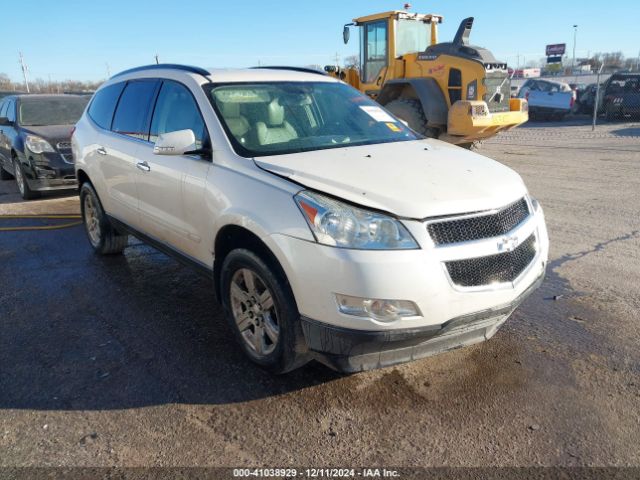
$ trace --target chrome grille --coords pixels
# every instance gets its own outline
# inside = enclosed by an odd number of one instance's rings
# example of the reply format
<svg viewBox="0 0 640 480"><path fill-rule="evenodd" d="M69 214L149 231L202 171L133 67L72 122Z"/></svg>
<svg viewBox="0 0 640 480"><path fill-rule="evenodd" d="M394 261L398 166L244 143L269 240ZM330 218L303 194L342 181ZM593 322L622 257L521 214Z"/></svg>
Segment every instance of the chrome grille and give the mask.
<svg viewBox="0 0 640 480"><path fill-rule="evenodd" d="M512 282L528 267L535 258L537 250L535 233L512 251L485 257L446 262L446 267L450 277L454 284L463 287L474 287Z"/></svg>
<svg viewBox="0 0 640 480"><path fill-rule="evenodd" d="M436 245L444 245L496 237L504 235L512 230L526 220L529 215L529 209L527 201L523 198L518 201L493 214L430 223L427 227L428 232Z"/></svg>

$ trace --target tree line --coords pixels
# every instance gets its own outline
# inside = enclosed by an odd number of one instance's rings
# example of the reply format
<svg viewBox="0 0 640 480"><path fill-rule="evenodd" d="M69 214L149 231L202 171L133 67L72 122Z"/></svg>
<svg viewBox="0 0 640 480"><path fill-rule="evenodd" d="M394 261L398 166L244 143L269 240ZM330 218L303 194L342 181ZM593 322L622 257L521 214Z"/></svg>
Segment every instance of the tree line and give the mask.
<svg viewBox="0 0 640 480"><path fill-rule="evenodd" d="M85 92L94 92L104 81L81 81L75 80L53 81L38 78L33 80L29 80L29 91L32 93L59 93L72 92L76 93ZM4 73L0 73L0 91L5 91L26 92L26 87L24 82L18 82L12 81L8 75Z"/></svg>

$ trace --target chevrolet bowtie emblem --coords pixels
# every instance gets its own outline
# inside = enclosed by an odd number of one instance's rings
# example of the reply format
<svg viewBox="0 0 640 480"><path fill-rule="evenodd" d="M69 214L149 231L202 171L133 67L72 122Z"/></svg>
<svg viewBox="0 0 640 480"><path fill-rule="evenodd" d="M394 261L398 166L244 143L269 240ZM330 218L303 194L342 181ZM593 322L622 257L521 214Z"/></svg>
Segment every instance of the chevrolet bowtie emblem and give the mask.
<svg viewBox="0 0 640 480"><path fill-rule="evenodd" d="M498 251L503 252L510 252L516 249L518 245L518 237L505 237L498 241L497 247L498 245Z"/></svg>

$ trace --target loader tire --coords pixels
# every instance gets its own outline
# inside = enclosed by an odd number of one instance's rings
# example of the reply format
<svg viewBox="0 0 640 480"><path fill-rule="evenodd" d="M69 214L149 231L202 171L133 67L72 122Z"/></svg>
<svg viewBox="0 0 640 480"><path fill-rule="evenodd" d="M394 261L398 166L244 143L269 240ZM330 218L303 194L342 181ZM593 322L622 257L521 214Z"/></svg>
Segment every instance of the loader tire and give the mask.
<svg viewBox="0 0 640 480"><path fill-rule="evenodd" d="M428 126L428 122L426 118L420 101L416 99L404 98L399 98L388 103L384 107L397 117L406 122L410 128L416 132L429 138L438 138L439 134L439 130Z"/></svg>

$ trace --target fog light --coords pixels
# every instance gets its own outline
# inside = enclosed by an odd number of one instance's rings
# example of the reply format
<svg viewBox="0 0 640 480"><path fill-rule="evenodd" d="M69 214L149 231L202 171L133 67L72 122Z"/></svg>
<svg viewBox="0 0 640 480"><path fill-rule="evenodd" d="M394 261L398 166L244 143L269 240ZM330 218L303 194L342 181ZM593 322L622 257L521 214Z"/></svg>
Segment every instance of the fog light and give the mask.
<svg viewBox="0 0 640 480"><path fill-rule="evenodd" d="M373 299L349 296L336 294L339 311L344 314L369 318L383 322L392 322L407 317L417 317L422 316L418 307L413 301Z"/></svg>

